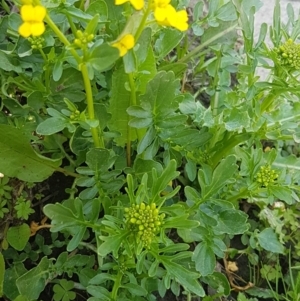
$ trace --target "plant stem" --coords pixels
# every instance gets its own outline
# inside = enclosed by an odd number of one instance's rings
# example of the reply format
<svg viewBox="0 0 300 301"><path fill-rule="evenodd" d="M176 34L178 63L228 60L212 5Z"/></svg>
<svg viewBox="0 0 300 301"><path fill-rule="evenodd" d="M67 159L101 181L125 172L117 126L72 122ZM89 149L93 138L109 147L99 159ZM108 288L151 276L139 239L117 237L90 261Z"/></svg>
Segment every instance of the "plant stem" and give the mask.
<svg viewBox="0 0 300 301"><path fill-rule="evenodd" d="M89 78L88 71L87 67L85 63L82 63L80 68L82 73L85 88L86 94L87 105L88 115L90 120L94 120L95 119L94 106L93 98L90 80ZM91 131L95 147L98 148L104 148L104 144L103 137L101 134L101 140L99 139L98 130L99 127L91 127Z"/></svg>
<svg viewBox="0 0 300 301"><path fill-rule="evenodd" d="M114 284L111 295L112 300L115 301L117 297L117 293L120 286L123 274L122 274L119 270L115 281Z"/></svg>
<svg viewBox="0 0 300 301"><path fill-rule="evenodd" d="M222 37L228 33L233 30L237 27L237 24L234 24L234 25L226 29L222 32L219 33L208 40L197 47L178 61L178 62L182 63L187 61L194 56L198 55L201 50L208 46L213 42Z"/></svg>
<svg viewBox="0 0 300 301"><path fill-rule="evenodd" d="M45 20L58 37L63 44L68 47L70 47L68 48L77 62L79 66L82 61L82 60L75 50L76 49L70 48L71 44L60 30L52 20L48 14L46 14L45 19Z"/></svg>
<svg viewBox="0 0 300 301"><path fill-rule="evenodd" d="M71 176L77 178L83 177L82 176L76 173L72 172L60 167L56 167L55 170L64 174L67 176Z"/></svg>
<svg viewBox="0 0 300 301"><path fill-rule="evenodd" d="M128 75L128 77L130 88L131 93L130 98L130 106L138 104L137 103L136 94L135 85L132 72L131 74L130 72ZM127 166L131 166L131 138L132 140L131 133L131 128L128 123L127 128L127 135L126 152L127 162ZM130 117L129 115L129 119L130 121Z"/></svg>
<svg viewBox="0 0 300 301"><path fill-rule="evenodd" d="M139 26L135 34L134 38L135 42L138 41L139 38L141 34L144 29L146 22L148 16L151 11L151 5L149 0L148 5L148 6L144 13L143 17Z"/></svg>
<svg viewBox="0 0 300 301"><path fill-rule="evenodd" d="M279 96L280 93L279 92L275 93L270 92L270 94L268 94L268 95L263 101L261 105L261 114L267 110L268 110L268 109L272 104L274 100L277 96Z"/></svg>

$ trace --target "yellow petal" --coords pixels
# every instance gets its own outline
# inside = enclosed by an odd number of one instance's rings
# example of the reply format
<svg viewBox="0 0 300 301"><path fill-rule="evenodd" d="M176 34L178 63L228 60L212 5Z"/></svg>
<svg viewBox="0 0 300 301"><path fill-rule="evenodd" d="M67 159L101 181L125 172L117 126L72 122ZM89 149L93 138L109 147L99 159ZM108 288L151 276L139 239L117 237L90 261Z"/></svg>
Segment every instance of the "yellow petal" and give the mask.
<svg viewBox="0 0 300 301"><path fill-rule="evenodd" d="M176 12L172 17L170 20L169 18L171 26L175 27L176 28L181 31L184 31L188 29L189 28L188 21L188 16L186 11L184 10L183 10Z"/></svg>
<svg viewBox="0 0 300 301"><path fill-rule="evenodd" d="M19 27L18 31L21 36L25 38L29 37L31 34L31 24L29 22L25 22Z"/></svg>
<svg viewBox="0 0 300 301"><path fill-rule="evenodd" d="M112 46L118 48L120 55L120 56L124 56L127 52L128 51L126 47L124 47L124 45L119 42L112 44Z"/></svg>
<svg viewBox="0 0 300 301"><path fill-rule="evenodd" d="M132 49L134 46L134 39L133 35L129 34L125 35L121 40L120 43L127 49Z"/></svg>
<svg viewBox="0 0 300 301"><path fill-rule="evenodd" d="M141 10L144 6L144 0L130 0L131 3L133 7L137 10Z"/></svg>
<svg viewBox="0 0 300 301"><path fill-rule="evenodd" d="M27 22L34 21L34 9L32 5L23 5L20 10L21 17L24 22Z"/></svg>
<svg viewBox="0 0 300 301"><path fill-rule="evenodd" d="M163 8L167 7L171 1L172 0L154 0L153 5L154 3L154 7L158 7Z"/></svg>
<svg viewBox="0 0 300 301"><path fill-rule="evenodd" d="M43 22L33 22L35 23L31 23L31 32L32 36L39 36L43 34L45 30L45 26Z"/></svg>
<svg viewBox="0 0 300 301"><path fill-rule="evenodd" d="M155 9L154 14L155 19L159 22L161 22L165 20L167 16L167 10L162 8L159 8L159 7Z"/></svg>
<svg viewBox="0 0 300 301"><path fill-rule="evenodd" d="M115 5L119 5L124 4L124 3L130 1L128 0L115 0Z"/></svg>
<svg viewBox="0 0 300 301"><path fill-rule="evenodd" d="M39 5L34 7L34 20L37 22L42 22L46 15L46 11L45 7Z"/></svg>

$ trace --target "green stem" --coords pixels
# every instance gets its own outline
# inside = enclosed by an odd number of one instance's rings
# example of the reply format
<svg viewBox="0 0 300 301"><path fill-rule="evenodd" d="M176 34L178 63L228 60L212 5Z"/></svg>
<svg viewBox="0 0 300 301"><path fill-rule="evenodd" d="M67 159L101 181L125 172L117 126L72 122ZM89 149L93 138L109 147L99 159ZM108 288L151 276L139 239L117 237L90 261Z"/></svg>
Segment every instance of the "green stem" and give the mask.
<svg viewBox="0 0 300 301"><path fill-rule="evenodd" d="M247 188L242 189L239 193L238 193L234 195L229 198L227 198L227 201L232 202L236 201L237 200L242 198L247 197L249 192Z"/></svg>
<svg viewBox="0 0 300 301"><path fill-rule="evenodd" d="M84 8L85 0L80 0L79 10L80 8L83 12L84 10Z"/></svg>
<svg viewBox="0 0 300 301"><path fill-rule="evenodd" d="M97 248L93 245L82 241L78 244L81 245L93 251L93 252L97 254Z"/></svg>
<svg viewBox="0 0 300 301"><path fill-rule="evenodd" d="M269 108L272 104L276 97L280 95L280 92L272 93L271 91L269 95L268 93L268 95L263 101L261 105L261 112L260 112L261 114L265 112L265 111L269 109Z"/></svg>
<svg viewBox="0 0 300 301"><path fill-rule="evenodd" d="M77 28L76 27L74 23L75 22L73 22L71 17L67 11L66 9L64 12L67 17L68 21L69 24L72 32L75 37L76 37Z"/></svg>
<svg viewBox="0 0 300 301"><path fill-rule="evenodd" d="M198 55L200 51L218 39L222 37L233 30L237 27L237 24L234 24L234 25L226 29L222 32L219 33L208 40L197 47L178 61L178 62L182 63L187 61L194 56Z"/></svg>
<svg viewBox="0 0 300 301"><path fill-rule="evenodd" d="M131 133L131 128L128 122L127 129L127 137L126 152L127 162L127 166L131 166L131 138L132 140ZM130 100L130 106L135 105L136 105L137 102L136 97L136 93L134 81L132 73L129 73L128 76L131 93ZM129 119L130 121L130 117L128 114Z"/></svg>
<svg viewBox="0 0 300 301"><path fill-rule="evenodd" d="M143 17L139 26L135 34L134 38L135 42L137 42L144 29L147 19L147 18L151 11L151 4L149 0L148 2L148 6L144 13Z"/></svg>
<svg viewBox="0 0 300 301"><path fill-rule="evenodd" d="M68 47L79 66L82 61L82 60L75 50L76 49L71 48L71 44L60 30L52 20L48 14L45 16L45 20L47 23L55 33L63 44Z"/></svg>
<svg viewBox="0 0 300 301"><path fill-rule="evenodd" d="M117 293L119 288L121 284L121 282L123 275L119 270L115 281L114 284L111 295L112 300L115 301L117 297Z"/></svg>
<svg viewBox="0 0 300 301"><path fill-rule="evenodd" d="M93 98L90 80L89 78L88 71L87 67L85 63L82 63L80 68L82 73L85 88L86 94L87 105L88 115L90 120L94 120L95 119L94 106ZM95 147L98 148L104 148L104 144L103 137L101 134L101 141L99 138L98 131L98 127L91 127L91 131Z"/></svg>
<svg viewBox="0 0 300 301"><path fill-rule="evenodd" d="M215 89L215 93L213 97L211 105L212 109L212 112L213 116L217 116L219 104L219 93L218 89L219 81L219 70L221 62L221 54L222 53L218 52L217 57L217 59L215 71L214 82L213 84Z"/></svg>
<svg viewBox="0 0 300 301"><path fill-rule="evenodd" d="M40 52L44 60L45 64L45 84L46 90L49 94L50 90L50 73L49 69L48 60L43 50L44 49L39 49Z"/></svg>
<svg viewBox="0 0 300 301"><path fill-rule="evenodd" d="M76 178L80 178L82 176L76 173L72 172L60 167L56 167L55 170L60 172L66 175L67 176L71 176Z"/></svg>

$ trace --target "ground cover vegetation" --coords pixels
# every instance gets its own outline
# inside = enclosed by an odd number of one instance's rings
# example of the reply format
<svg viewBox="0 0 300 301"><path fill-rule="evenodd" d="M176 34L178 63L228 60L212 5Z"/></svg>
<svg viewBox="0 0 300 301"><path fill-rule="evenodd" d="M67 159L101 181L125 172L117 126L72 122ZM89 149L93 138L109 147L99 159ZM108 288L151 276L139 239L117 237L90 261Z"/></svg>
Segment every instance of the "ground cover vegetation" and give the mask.
<svg viewBox="0 0 300 301"><path fill-rule="evenodd" d="M5 300L25 301L44 300L132 301L177 300L300 300L299 182L300 178L299 144L300 140L299 72L300 68L299 20L291 5L287 6L288 24L281 23L279 0L276 4L272 26L262 25L258 37L254 39L254 13L264 4L258 0L220 0L198 1L188 10L189 0L23 0L11 2L2 0L0 26L0 70L1 76L0 115L0 296ZM259 67L268 71L265 79L255 74Z"/></svg>

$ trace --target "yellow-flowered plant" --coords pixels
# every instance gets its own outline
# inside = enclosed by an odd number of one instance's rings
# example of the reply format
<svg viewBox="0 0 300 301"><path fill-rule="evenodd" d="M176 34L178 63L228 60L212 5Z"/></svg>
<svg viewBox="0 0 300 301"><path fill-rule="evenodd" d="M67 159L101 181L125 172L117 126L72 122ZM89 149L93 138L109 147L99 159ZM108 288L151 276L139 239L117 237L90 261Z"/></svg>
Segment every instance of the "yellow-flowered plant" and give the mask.
<svg viewBox="0 0 300 301"><path fill-rule="evenodd" d="M139 205L133 205L129 208L125 208L125 216L127 225L132 232L135 236L137 242L142 242L144 247L150 247L151 243L155 237L159 232L163 223L164 217L165 219L165 214L159 214L159 210L153 202L151 205L146 205L144 202Z"/></svg>
<svg viewBox="0 0 300 301"><path fill-rule="evenodd" d="M270 185L274 184L279 175L278 174L275 170L271 169L271 166L267 164L265 166L261 166L260 169L260 170L256 175L256 181L263 187L267 187Z"/></svg>
<svg viewBox="0 0 300 301"><path fill-rule="evenodd" d="M279 59L280 64L286 67L293 68L297 70L300 70L300 44L296 44L292 39L288 39L286 42L277 49L274 50L277 52L278 61Z"/></svg>
<svg viewBox="0 0 300 301"><path fill-rule="evenodd" d="M30 36L39 36L43 34L45 30L45 26L43 21L46 15L46 10L44 6L38 5L34 6L30 4L26 4L21 7L20 12L23 23L19 28L19 34L25 38L29 37ZM30 3L27 0L26 3Z"/></svg>
<svg viewBox="0 0 300 301"><path fill-rule="evenodd" d="M134 47L134 39L133 35L129 34L125 34L120 40L113 44L111 45L114 47L118 48L120 53L120 55L121 57L125 55L128 51Z"/></svg>
<svg viewBox="0 0 300 301"><path fill-rule="evenodd" d="M118 5L125 4L123 3L130 2L133 7L137 10L141 10L144 6L144 0L115 0L115 4Z"/></svg>
<svg viewBox="0 0 300 301"><path fill-rule="evenodd" d="M174 7L170 4L171 0L153 0L152 5L154 12L154 16L158 24L165 26L170 26L175 28L181 31L184 31L188 29L188 16L186 11L184 10L176 11Z"/></svg>

